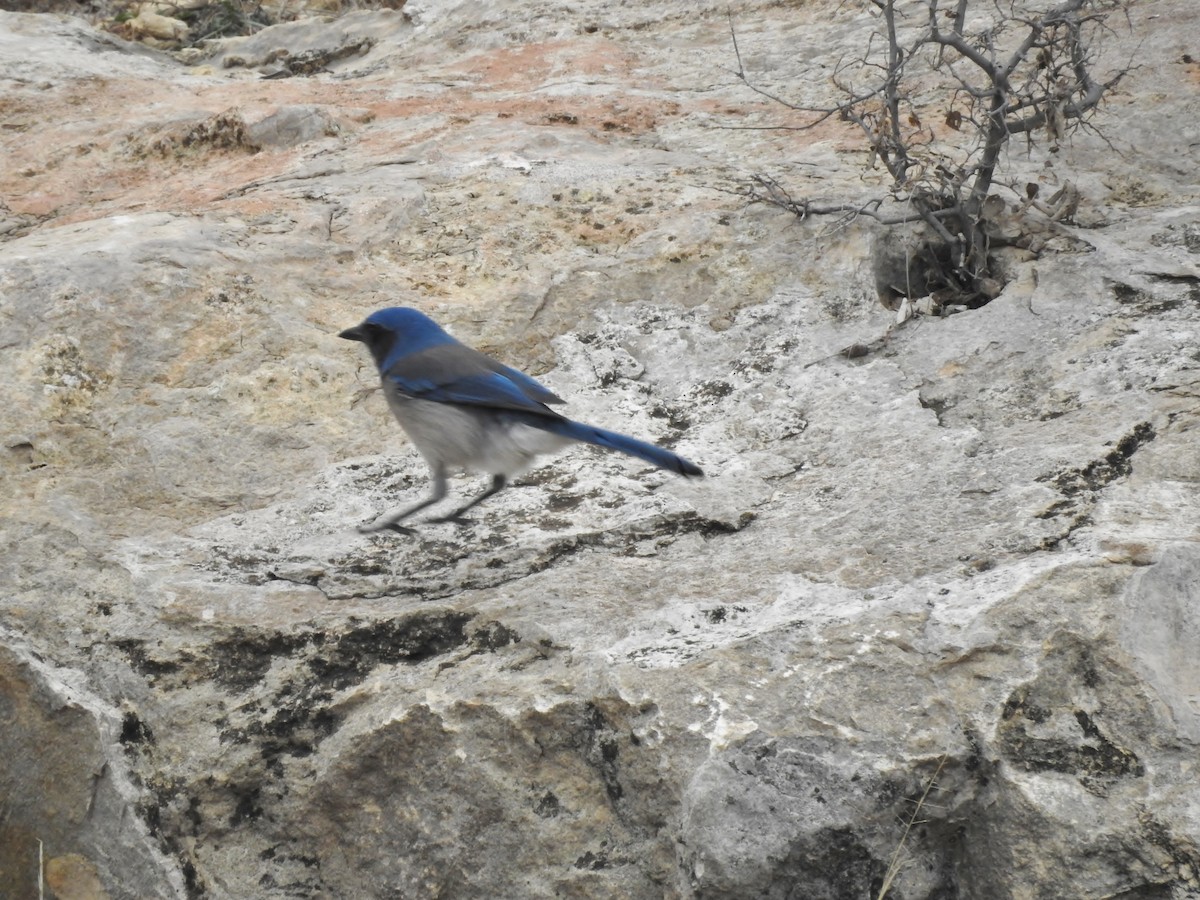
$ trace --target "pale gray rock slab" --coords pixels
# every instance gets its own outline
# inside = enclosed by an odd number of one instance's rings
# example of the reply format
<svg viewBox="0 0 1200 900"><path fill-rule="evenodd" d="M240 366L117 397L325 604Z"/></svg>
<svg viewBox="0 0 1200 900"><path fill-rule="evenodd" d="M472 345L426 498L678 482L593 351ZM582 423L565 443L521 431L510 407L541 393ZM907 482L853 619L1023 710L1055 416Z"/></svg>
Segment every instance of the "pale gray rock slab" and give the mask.
<svg viewBox="0 0 1200 900"><path fill-rule="evenodd" d="M1128 586L1121 626L1120 643L1133 659L1135 667L1170 710L1177 729L1190 740L1196 740L1200 721L1200 666L1192 650L1196 641L1198 607L1195 596L1197 556L1193 545L1184 544L1173 548L1154 565L1138 573Z"/></svg>
<svg viewBox="0 0 1200 900"><path fill-rule="evenodd" d="M145 727L133 712L113 708L94 694L78 669L59 670L25 647L20 637L5 630L0 648L0 681L6 725L0 738L0 783L5 799L4 843L7 848L5 880L8 885L37 884L39 865L43 865L60 892L91 890L113 898L169 898L183 895L184 883L176 866L157 848L152 827L140 813L145 800L139 786L131 781L123 759L123 745L141 737Z"/></svg>
<svg viewBox="0 0 1200 900"><path fill-rule="evenodd" d="M151 79L175 76L181 67L167 54L95 29L74 16L0 11L0 78L20 84L40 83L44 89L61 80L76 80L100 77L142 78Z"/></svg>
<svg viewBox="0 0 1200 900"><path fill-rule="evenodd" d="M247 122L246 133L247 139L259 148L268 147L282 148L296 146L319 138L334 137L342 130L334 115L320 107L309 105L283 107L267 114L256 121Z"/></svg>
<svg viewBox="0 0 1200 900"><path fill-rule="evenodd" d="M1174 151L1190 141L1188 82L1137 70L1114 102L1132 129L1158 130L1165 153L1136 141L1121 158L1090 140L1053 177L1077 177L1103 228L1069 225L982 310L896 324L875 302L865 231L744 204L745 176L767 170L821 196L866 196L876 182L841 138L727 128L772 118L732 77L727 10L716 4L409 3L402 11L297 23L217 47L212 60L334 52L370 35L372 46L308 77L261 81L238 68L187 71L159 56L107 51L104 36L58 18L5 16L0 68L53 98L87 76L178 86L178 99L102 126L140 148L139 137L227 110L271 133L261 151L160 158L156 178L214 182L188 200L21 215L0 246L0 431L3 435L5 702L20 725L4 732L14 801L0 868L26 871L40 833L114 896L840 897L877 895L894 853L906 859L889 897L1190 896L1200 889L1195 761L1196 332L1195 180ZM662 442L702 465L708 477L691 482L582 446L548 460L480 509L469 527L419 523L417 536L359 535L356 526L426 494L427 471L386 411L370 361L336 332L393 303L420 306L465 340L539 376L578 419ZM765 5L735 21L748 68L812 101L863 25L850 7ZM1164 67L1180 65L1183 28L1159 28L1139 10L1118 48L1146 41ZM63 803L17 784L44 745ZM1046 169L1037 147L1012 163L1020 178ZM1192 6L1168 0L1154 7L1190 22ZM456 499L480 488L481 478L455 477ZM31 116L21 140L45 137Z"/></svg>
<svg viewBox="0 0 1200 900"><path fill-rule="evenodd" d="M281 65L285 68L299 64L313 67L298 69L294 74L305 75L370 66L379 51L372 49L379 45L388 49L404 43L413 30L408 18L401 10L359 10L337 17L313 17L269 26L249 35L214 40L206 48L202 61L216 68L239 72L247 68Z"/></svg>

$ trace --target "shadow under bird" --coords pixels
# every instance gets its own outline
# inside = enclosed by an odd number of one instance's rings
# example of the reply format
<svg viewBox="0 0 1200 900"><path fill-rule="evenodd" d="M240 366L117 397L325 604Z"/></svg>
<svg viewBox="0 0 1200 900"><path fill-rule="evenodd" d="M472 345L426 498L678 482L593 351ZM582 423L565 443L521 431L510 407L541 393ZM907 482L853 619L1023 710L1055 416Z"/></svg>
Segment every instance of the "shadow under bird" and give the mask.
<svg viewBox="0 0 1200 900"><path fill-rule="evenodd" d="M631 437L568 419L548 406L565 402L531 377L459 342L423 313L410 308L385 308L372 314L358 326L340 332L340 337L365 343L378 367L385 396L395 417L432 470L433 494L416 504L358 529L365 534L385 529L413 533L398 523L447 496L447 475L458 468L492 474L491 484L484 492L453 512L430 521L464 523L463 514L507 485L508 479L530 467L536 456L579 442L615 450L686 476L702 477L699 466L665 449Z"/></svg>

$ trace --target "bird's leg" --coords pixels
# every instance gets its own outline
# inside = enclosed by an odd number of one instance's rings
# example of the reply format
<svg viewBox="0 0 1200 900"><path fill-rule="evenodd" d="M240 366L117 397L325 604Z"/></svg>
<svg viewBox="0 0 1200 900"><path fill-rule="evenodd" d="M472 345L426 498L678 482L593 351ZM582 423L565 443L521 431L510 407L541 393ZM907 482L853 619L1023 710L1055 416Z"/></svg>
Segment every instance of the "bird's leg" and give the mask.
<svg viewBox="0 0 1200 900"><path fill-rule="evenodd" d="M458 524L466 524L469 520L463 519L463 514L471 509L481 502L497 493L507 485L507 477L502 474L495 474L489 488L462 507L444 516L429 520L436 523L449 522L454 522Z"/></svg>
<svg viewBox="0 0 1200 900"><path fill-rule="evenodd" d="M399 522L417 512L442 500L447 494L447 481L446 474L443 468L439 466L433 470L433 492L429 497L410 507L366 525L359 526L358 531L364 534L374 533L383 530L392 530L402 534L416 534L414 530L398 524Z"/></svg>

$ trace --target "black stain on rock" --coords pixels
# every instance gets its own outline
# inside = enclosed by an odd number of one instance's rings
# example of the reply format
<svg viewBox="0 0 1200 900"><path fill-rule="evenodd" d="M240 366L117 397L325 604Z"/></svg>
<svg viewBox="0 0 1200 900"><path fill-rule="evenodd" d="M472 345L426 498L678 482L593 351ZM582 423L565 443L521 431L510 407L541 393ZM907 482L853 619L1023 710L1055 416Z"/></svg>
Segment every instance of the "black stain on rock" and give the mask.
<svg viewBox="0 0 1200 900"><path fill-rule="evenodd" d="M1145 768L1137 753L1124 745L1118 735L1129 712L1125 708L1119 670L1106 678L1091 649L1080 644L1077 639L1067 636L1058 638L1044 661L1043 672L1034 680L1015 689L1005 701L997 730L1001 752L1007 763L1026 772L1056 772L1075 776L1087 790L1102 796L1115 779L1143 777Z"/></svg>
<svg viewBox="0 0 1200 900"><path fill-rule="evenodd" d="M1039 480L1051 482L1065 496L1072 497L1084 492L1095 492L1132 473L1132 457L1144 446L1155 438L1157 432L1149 422L1141 422L1119 440L1111 451L1079 468L1067 469Z"/></svg>
<svg viewBox="0 0 1200 900"><path fill-rule="evenodd" d="M624 792L620 779L620 734L597 705L588 702L583 709L583 716L578 734L579 743L585 760L599 775L609 801L615 805L622 799Z"/></svg>
<svg viewBox="0 0 1200 900"><path fill-rule="evenodd" d="M122 652L134 670L145 677L153 685L166 676L176 675L185 667L185 660L166 659L153 655L145 640L130 638L112 640L111 646Z"/></svg>
<svg viewBox="0 0 1200 900"><path fill-rule="evenodd" d="M534 807L534 811L540 818L556 818L562 811L561 803L556 795L551 791L547 790L538 799Z"/></svg>
<svg viewBox="0 0 1200 900"><path fill-rule="evenodd" d="M118 739L121 744L125 746L127 751L132 751L135 745L142 744L152 744L155 740L149 727L140 718L136 712L128 711L123 714L121 731Z"/></svg>
<svg viewBox="0 0 1200 900"><path fill-rule="evenodd" d="M474 616L467 613L443 611L417 613L401 619L376 621L354 626L347 631L330 639L327 645L307 663L314 674L323 684L339 689L362 679L371 669L380 664L419 663L462 646L467 642L466 626Z"/></svg>
<svg viewBox="0 0 1200 900"><path fill-rule="evenodd" d="M1047 521L1063 517L1066 521L1058 534L1045 537L1036 548L1042 550L1054 550L1075 531L1091 523L1092 519L1088 512L1096 494L1109 485L1131 474L1133 456L1156 437L1156 431L1149 422L1141 422L1118 441L1108 453L1079 467L1063 469L1056 473L1039 477L1037 481L1050 484L1065 498L1052 503L1035 517Z"/></svg>
<svg viewBox="0 0 1200 900"><path fill-rule="evenodd" d="M212 678L224 688L239 692L244 691L261 681L276 658L291 656L307 647L313 640L313 633L286 634L275 632L261 632L246 628L237 627L230 630L228 635L208 646L206 654L211 663L210 672Z"/></svg>

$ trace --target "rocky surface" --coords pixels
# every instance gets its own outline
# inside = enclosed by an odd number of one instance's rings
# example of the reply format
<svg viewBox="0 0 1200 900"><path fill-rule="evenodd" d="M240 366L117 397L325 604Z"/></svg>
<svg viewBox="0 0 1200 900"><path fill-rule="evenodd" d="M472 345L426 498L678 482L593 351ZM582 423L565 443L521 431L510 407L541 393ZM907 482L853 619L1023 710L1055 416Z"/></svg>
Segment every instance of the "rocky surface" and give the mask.
<svg viewBox="0 0 1200 900"><path fill-rule="evenodd" d="M1025 147L1009 161L1014 179L1078 184L1081 209L985 308L894 325L876 300L865 232L745 203L741 185L756 171L826 199L862 196L880 182L852 133L832 122L808 133L729 127L779 122L780 111L736 82L725 6L689 3L412 3L405 8L283 25L179 59L125 43L71 18L1 13L0 327L5 547L0 615L0 896L53 897L855 897L1180 898L1200 896L1198 441L1200 290L1196 35L1200 10L1188 0L1139 5L1106 45L1115 65L1141 61L1070 154ZM710 473L691 483L582 447L561 455L482 508L471 526L423 525L417 537L357 535L355 525L425 493L425 471L387 414L365 354L335 336L375 307L418 305L470 342L544 378L579 418L667 443ZM850 4L752 4L737 14L742 60L766 85L813 96L868 23Z"/></svg>

